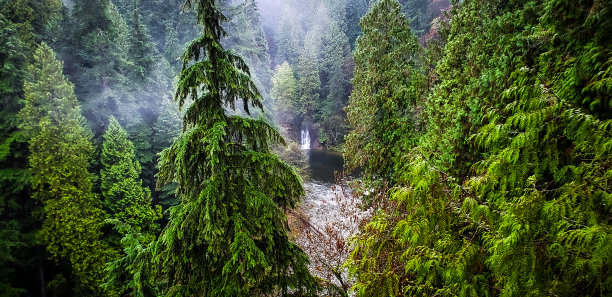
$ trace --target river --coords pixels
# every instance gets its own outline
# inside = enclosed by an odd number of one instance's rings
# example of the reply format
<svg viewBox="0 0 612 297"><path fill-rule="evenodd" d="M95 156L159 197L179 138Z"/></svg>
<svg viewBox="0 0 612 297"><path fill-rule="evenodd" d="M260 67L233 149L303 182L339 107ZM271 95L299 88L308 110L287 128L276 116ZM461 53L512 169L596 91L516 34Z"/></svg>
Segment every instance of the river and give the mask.
<svg viewBox="0 0 612 297"><path fill-rule="evenodd" d="M297 234L296 241L308 255L311 261L310 272L324 280L324 286L327 293L338 290L347 292L351 283L342 265L350 252L347 239L358 231L359 223L363 217L358 207L359 203L350 193L347 189L336 185L335 172L343 172L344 162L342 155L336 152L316 150L305 150L308 157L308 165L307 176L304 176L304 187L306 194L299 208L299 216L302 223ZM343 271L340 275L333 273L336 271Z"/></svg>
<svg viewBox="0 0 612 297"><path fill-rule="evenodd" d="M300 207L301 212L309 218L312 224L318 225L322 222L325 222L330 212L335 212L337 207L335 202L336 198L333 190L335 183L335 173L343 170L344 161L341 153L322 150L307 150L308 160L308 175L304 177L304 187L306 194Z"/></svg>

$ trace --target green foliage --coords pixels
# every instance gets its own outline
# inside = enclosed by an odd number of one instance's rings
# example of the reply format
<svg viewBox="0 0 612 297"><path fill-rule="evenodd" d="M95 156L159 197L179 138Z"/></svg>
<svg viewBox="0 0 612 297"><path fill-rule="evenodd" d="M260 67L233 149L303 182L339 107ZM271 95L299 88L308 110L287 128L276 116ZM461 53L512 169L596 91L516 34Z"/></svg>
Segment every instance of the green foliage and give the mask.
<svg viewBox="0 0 612 297"><path fill-rule="evenodd" d="M359 25L359 20L367 13L368 9L368 0L352 0L347 1L346 8L345 6L346 24L347 28L346 33L347 36L352 49L356 48L355 47L355 42L357 37L361 35L361 29Z"/></svg>
<svg viewBox="0 0 612 297"><path fill-rule="evenodd" d="M402 167L396 167L397 180L390 185L389 200L380 202L378 213L364 228L364 233L354 238L354 250L349 263L358 280L354 288L358 296L430 295L449 296L607 296L612 290L612 278L609 274L611 246L610 209L611 180L610 145L612 137L609 107L605 105L611 89L605 87L610 73L610 37L604 37L603 31L610 28L611 1L473 1L456 2L451 13L451 21L444 28L445 44L433 80L434 87L421 107L426 121L426 133L419 138L417 147L403 150Z"/></svg>
<svg viewBox="0 0 612 297"><path fill-rule="evenodd" d="M106 122L109 114L117 115L115 110L127 101L124 95L119 88L127 83L128 74L131 70L138 71L128 58L127 51L130 50L134 51L134 42L130 43L130 31L125 21L110 0L96 0L92 1L76 0L71 10L70 21L66 29L69 36L68 40L71 45L63 55L66 64L66 71L75 84L75 92L83 103L84 114L91 123L95 133L100 133Z"/></svg>
<svg viewBox="0 0 612 297"><path fill-rule="evenodd" d="M290 4L284 3L281 7L282 11L281 18L278 24L276 35L277 43L275 64L280 65L286 61L293 65L297 65L301 46L300 39L302 39L304 35L303 29L299 22L299 19L296 11L292 10Z"/></svg>
<svg viewBox="0 0 612 297"><path fill-rule="evenodd" d="M143 82L151 72L155 66L156 50L147 30L145 26L141 22L140 12L137 6L135 7L132 14L130 35L128 41L128 48L127 55L134 65L130 68L133 73L132 76L136 82Z"/></svg>
<svg viewBox="0 0 612 297"><path fill-rule="evenodd" d="M288 126L297 115L296 112L299 108L299 89L298 82L295 77L292 69L288 62L284 62L283 64L276 67L272 79L273 87L271 91L271 98L273 101L273 112L282 126Z"/></svg>
<svg viewBox="0 0 612 297"><path fill-rule="evenodd" d="M155 221L161 217L161 207L151 208L151 194L148 188L143 188L139 179L141 166L135 158L134 145L129 141L127 134L114 117L111 117L106 131L103 137L101 160L102 168L100 173L101 177L101 188L105 206L108 210L110 217L127 224L136 232L142 233L150 242L158 228Z"/></svg>
<svg viewBox="0 0 612 297"><path fill-rule="evenodd" d="M226 28L228 35L222 42L225 47L233 50L236 54L241 56L247 64L251 72L251 77L262 94L264 98L272 87L270 66L271 62L269 52L268 45L256 1L252 0L244 1L240 0L238 5L230 10L236 11L229 19L228 23L224 27Z"/></svg>
<svg viewBox="0 0 612 297"><path fill-rule="evenodd" d="M34 235L30 230L38 228L39 222L31 215L36 208L28 195L30 182L27 167L27 140L18 128L20 120L17 114L23 105L23 83L28 77L27 65L31 60L37 40L50 38L50 28L57 23L61 1L57 0L49 0L39 1L8 0L0 2L0 256L0 296L18 296L27 292L28 288L32 287L32 282L25 281L21 274L29 274L45 255L33 253L35 244Z"/></svg>
<svg viewBox="0 0 612 297"><path fill-rule="evenodd" d="M42 203L43 226L39 233L40 240L54 260L69 265L78 294L101 296L112 295L112 292L103 292L100 286L105 264L115 254L100 239L101 234L100 229L105 215L99 206L98 198L91 190L94 176L87 171L92 152L91 133L84 127L85 123L71 85L62 74L62 63L56 60L55 54L44 42L36 51L33 64L29 68L31 79L25 83L25 106L19 114L23 122L21 127L30 140L30 153L29 162L32 174L33 198Z"/></svg>
<svg viewBox="0 0 612 297"><path fill-rule="evenodd" d="M297 74L299 78L299 84L301 87L301 92L299 106L300 118L306 122L311 123L315 114L317 105L319 102L321 87L321 83L319 75L319 69L317 61L317 53L315 48L316 44L311 34L305 43L300 54L297 66Z"/></svg>
<svg viewBox="0 0 612 297"><path fill-rule="evenodd" d="M336 145L342 140L348 129L348 124L343 109L348 103L348 99L351 85L349 81L352 70L350 48L348 38L335 21L331 21L321 41L322 45L320 62L321 76L326 78L326 82L322 89L323 100L318 105L316 116L316 121L320 127L319 138L327 139L325 141L319 141L323 144Z"/></svg>
<svg viewBox="0 0 612 297"><path fill-rule="evenodd" d="M169 223L152 247L153 260L157 265L155 271L163 293L169 296L246 296L263 295L277 292L283 295L294 294L313 295L317 286L315 279L308 273L306 256L287 236L287 222L282 209L294 206L303 192L299 178L290 167L271 154L268 148L269 143L283 143L280 135L263 120L226 115L225 108L234 109L237 100L242 100L245 113L249 114L249 107L262 108L261 98L249 74L248 68L242 59L223 48L219 43L225 33L220 24L226 20L214 1L201 0L197 2L187 1L188 7L194 6L204 34L190 43L183 57L183 66L176 95L180 106L185 107L183 133L161 156L159 179L160 186L173 181L178 184L177 193L181 198L181 203L170 209Z"/></svg>
<svg viewBox="0 0 612 297"><path fill-rule="evenodd" d="M421 96L424 77L419 67L421 50L416 38L411 32L408 21L400 11L400 7L398 1L378 1L361 21L363 36L358 38L355 56L355 70L352 82L354 86L346 111L352 130L346 137L346 153L347 163L350 168L362 167L367 177L372 179L393 177L393 170L401 155L415 143L416 133L416 102Z"/></svg>
<svg viewBox="0 0 612 297"><path fill-rule="evenodd" d="M429 0L401 0L399 1L402 5L402 10L410 20L411 27L416 35L421 36L425 34L430 29L432 20L436 15L430 10L430 6L433 1Z"/></svg>

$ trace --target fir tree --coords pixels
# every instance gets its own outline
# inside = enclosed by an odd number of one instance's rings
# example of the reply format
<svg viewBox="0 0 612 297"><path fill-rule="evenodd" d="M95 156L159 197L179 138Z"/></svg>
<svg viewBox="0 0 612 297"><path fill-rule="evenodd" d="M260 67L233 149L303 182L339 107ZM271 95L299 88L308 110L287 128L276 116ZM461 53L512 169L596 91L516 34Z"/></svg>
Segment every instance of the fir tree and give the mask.
<svg viewBox="0 0 612 297"><path fill-rule="evenodd" d="M149 34L145 26L141 21L140 11L136 5L134 6L131 22L132 29L130 31L130 35L128 41L128 49L127 53L129 58L134 64L132 71L134 72L133 79L137 82L142 82L150 73L155 65L157 52Z"/></svg>
<svg viewBox="0 0 612 297"><path fill-rule="evenodd" d="M279 122L283 126L287 128L293 123L299 109L299 90L298 83L291 67L286 61L283 64L276 67L273 78L272 76L273 87L271 91L271 97L273 101L273 111Z"/></svg>
<svg viewBox="0 0 612 297"><path fill-rule="evenodd" d="M336 145L344 138L348 124L343 109L348 103L348 98L351 86L349 80L352 69L348 69L349 61L351 54L347 36L342 31L340 27L335 21L331 21L322 39L321 58L320 60L322 76L326 77L327 79L322 92L325 96L324 100L319 104L317 115L322 131L329 140L327 144Z"/></svg>
<svg viewBox="0 0 612 297"><path fill-rule="evenodd" d="M411 32L408 21L402 13L396 0L383 0L376 3L360 23L364 35L358 38L355 56L355 70L352 84L355 86L350 98L350 103L346 110L352 129L346 139L346 155L349 167L362 167L368 177L387 179L392 177L394 165L403 151L407 150L415 142L415 107L421 92L421 88L424 78L418 67L419 57L421 50L416 38Z"/></svg>
<svg viewBox="0 0 612 297"><path fill-rule="evenodd" d="M223 48L219 43L225 33L221 26L225 18L213 0L186 1L187 7L195 6L199 24L203 26L204 34L189 45L183 57L183 66L176 96L180 106L186 106L182 134L171 147L163 152L160 168L160 185L170 182L178 183L177 193L182 199L181 204L172 208L169 222L153 249L155 261L160 264L159 276L168 283L162 289L169 296L201 295L206 296L244 296L263 295L277 292L282 295L295 294L313 295L317 284L307 271L307 257L287 236L287 222L282 209L295 206L303 192L299 178L290 167L271 154L268 148L269 143L282 143L281 137L265 120L226 115L225 108L234 108L237 100L243 100L245 112L249 114L249 107L262 108L261 98L242 59Z"/></svg>
<svg viewBox="0 0 612 297"><path fill-rule="evenodd" d="M228 32L228 36L223 40L223 45L228 48L233 50L244 59L250 69L252 78L258 88L265 98L271 87L270 57L268 53L268 44L261 19L257 4L254 0L238 1L240 4L235 7L231 5L228 10L234 11L234 15L230 18L229 23L224 26Z"/></svg>
<svg viewBox="0 0 612 297"><path fill-rule="evenodd" d="M142 233L151 240L158 227L155 222L161 215L161 209L151 207L151 196L148 188L143 188L139 179L141 166L135 158L134 146L128 138L127 134L114 117L111 117L106 131L103 137L101 160L102 167L101 172L101 188L105 206L112 218L129 225L133 231Z"/></svg>
<svg viewBox="0 0 612 297"><path fill-rule="evenodd" d="M304 46L301 51L297 68L297 72L299 79L299 85L301 86L300 105L300 116L308 125L312 124L318 104L320 100L321 85L316 48L313 34L306 35L312 37L307 39Z"/></svg>
<svg viewBox="0 0 612 297"><path fill-rule="evenodd" d="M162 101L162 105L160 107L160 114L153 128L154 133L153 144L154 150L160 152L171 146L171 145L180 134L182 130L182 117L178 107L172 101L170 97L169 97ZM177 205L180 201L175 195L176 185L175 183L170 183L157 190L157 203L161 205L164 211L171 206ZM159 163L159 153L156 159L156 163ZM168 217L166 212L164 218Z"/></svg>
<svg viewBox="0 0 612 297"><path fill-rule="evenodd" d="M66 62L66 71L75 84L75 92L83 103L83 111L97 135L101 134L102 130L108 119L108 115L115 115L121 120L117 113L118 107L125 106L133 101L120 91L127 84L128 74L134 65L130 61L127 52L129 48L129 30L125 21L118 11L115 5L109 0L76 0L71 11L70 38L71 45L63 55Z"/></svg>
<svg viewBox="0 0 612 297"><path fill-rule="evenodd" d="M0 295L16 296L23 291L16 288L14 276L17 262L16 253L18 248L22 248L23 240L21 215L22 203L18 202L26 199L25 189L29 184L24 149L24 138L17 128L18 120L17 114L23 94L21 86L26 75L26 69L28 46L18 34L19 26L7 18L7 9L3 4L0 8L0 41L0 94L1 99L0 104L0 190L0 241Z"/></svg>
<svg viewBox="0 0 612 297"><path fill-rule="evenodd" d="M275 60L277 65L279 65L286 61L292 65L296 65L299 57L301 45L299 41L304 34L301 26L298 21L299 19L296 12L291 9L291 5L284 3L282 7L282 15L276 31L276 41L277 47Z"/></svg>
<svg viewBox="0 0 612 297"><path fill-rule="evenodd" d="M31 79L25 83L25 106L20 113L23 122L22 129L29 138L30 150L29 162L32 174L33 198L43 204L43 225L39 233L39 238L55 261L70 265L76 292L82 295L102 296L112 294L102 290L99 283L103 275L105 263L115 255L100 239L100 228L105 215L99 205L98 199L91 189L94 177L88 170L93 148L91 141L91 133L84 127L85 121L73 91L73 87L62 74L62 63L56 60L55 54L44 42L36 51L33 64L29 68Z"/></svg>

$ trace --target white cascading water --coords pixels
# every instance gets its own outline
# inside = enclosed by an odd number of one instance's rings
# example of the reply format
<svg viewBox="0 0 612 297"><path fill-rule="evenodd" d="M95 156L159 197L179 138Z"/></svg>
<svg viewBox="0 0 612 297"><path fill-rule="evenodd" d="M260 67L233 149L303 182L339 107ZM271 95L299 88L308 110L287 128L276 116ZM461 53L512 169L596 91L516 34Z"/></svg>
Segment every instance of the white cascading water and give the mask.
<svg viewBox="0 0 612 297"><path fill-rule="evenodd" d="M309 130L305 127L303 127L301 131L301 143L300 141L301 147L302 149L307 150L311 148L310 145L310 139Z"/></svg>

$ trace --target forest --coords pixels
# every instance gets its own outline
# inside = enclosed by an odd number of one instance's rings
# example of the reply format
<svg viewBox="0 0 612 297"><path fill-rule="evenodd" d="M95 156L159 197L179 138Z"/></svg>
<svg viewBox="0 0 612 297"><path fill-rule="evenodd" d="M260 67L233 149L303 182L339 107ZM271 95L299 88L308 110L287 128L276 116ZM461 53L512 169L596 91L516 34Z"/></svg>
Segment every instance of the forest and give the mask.
<svg viewBox="0 0 612 297"><path fill-rule="evenodd" d="M0 296L142 296L360 296L612 296L612 0L0 0Z"/></svg>

